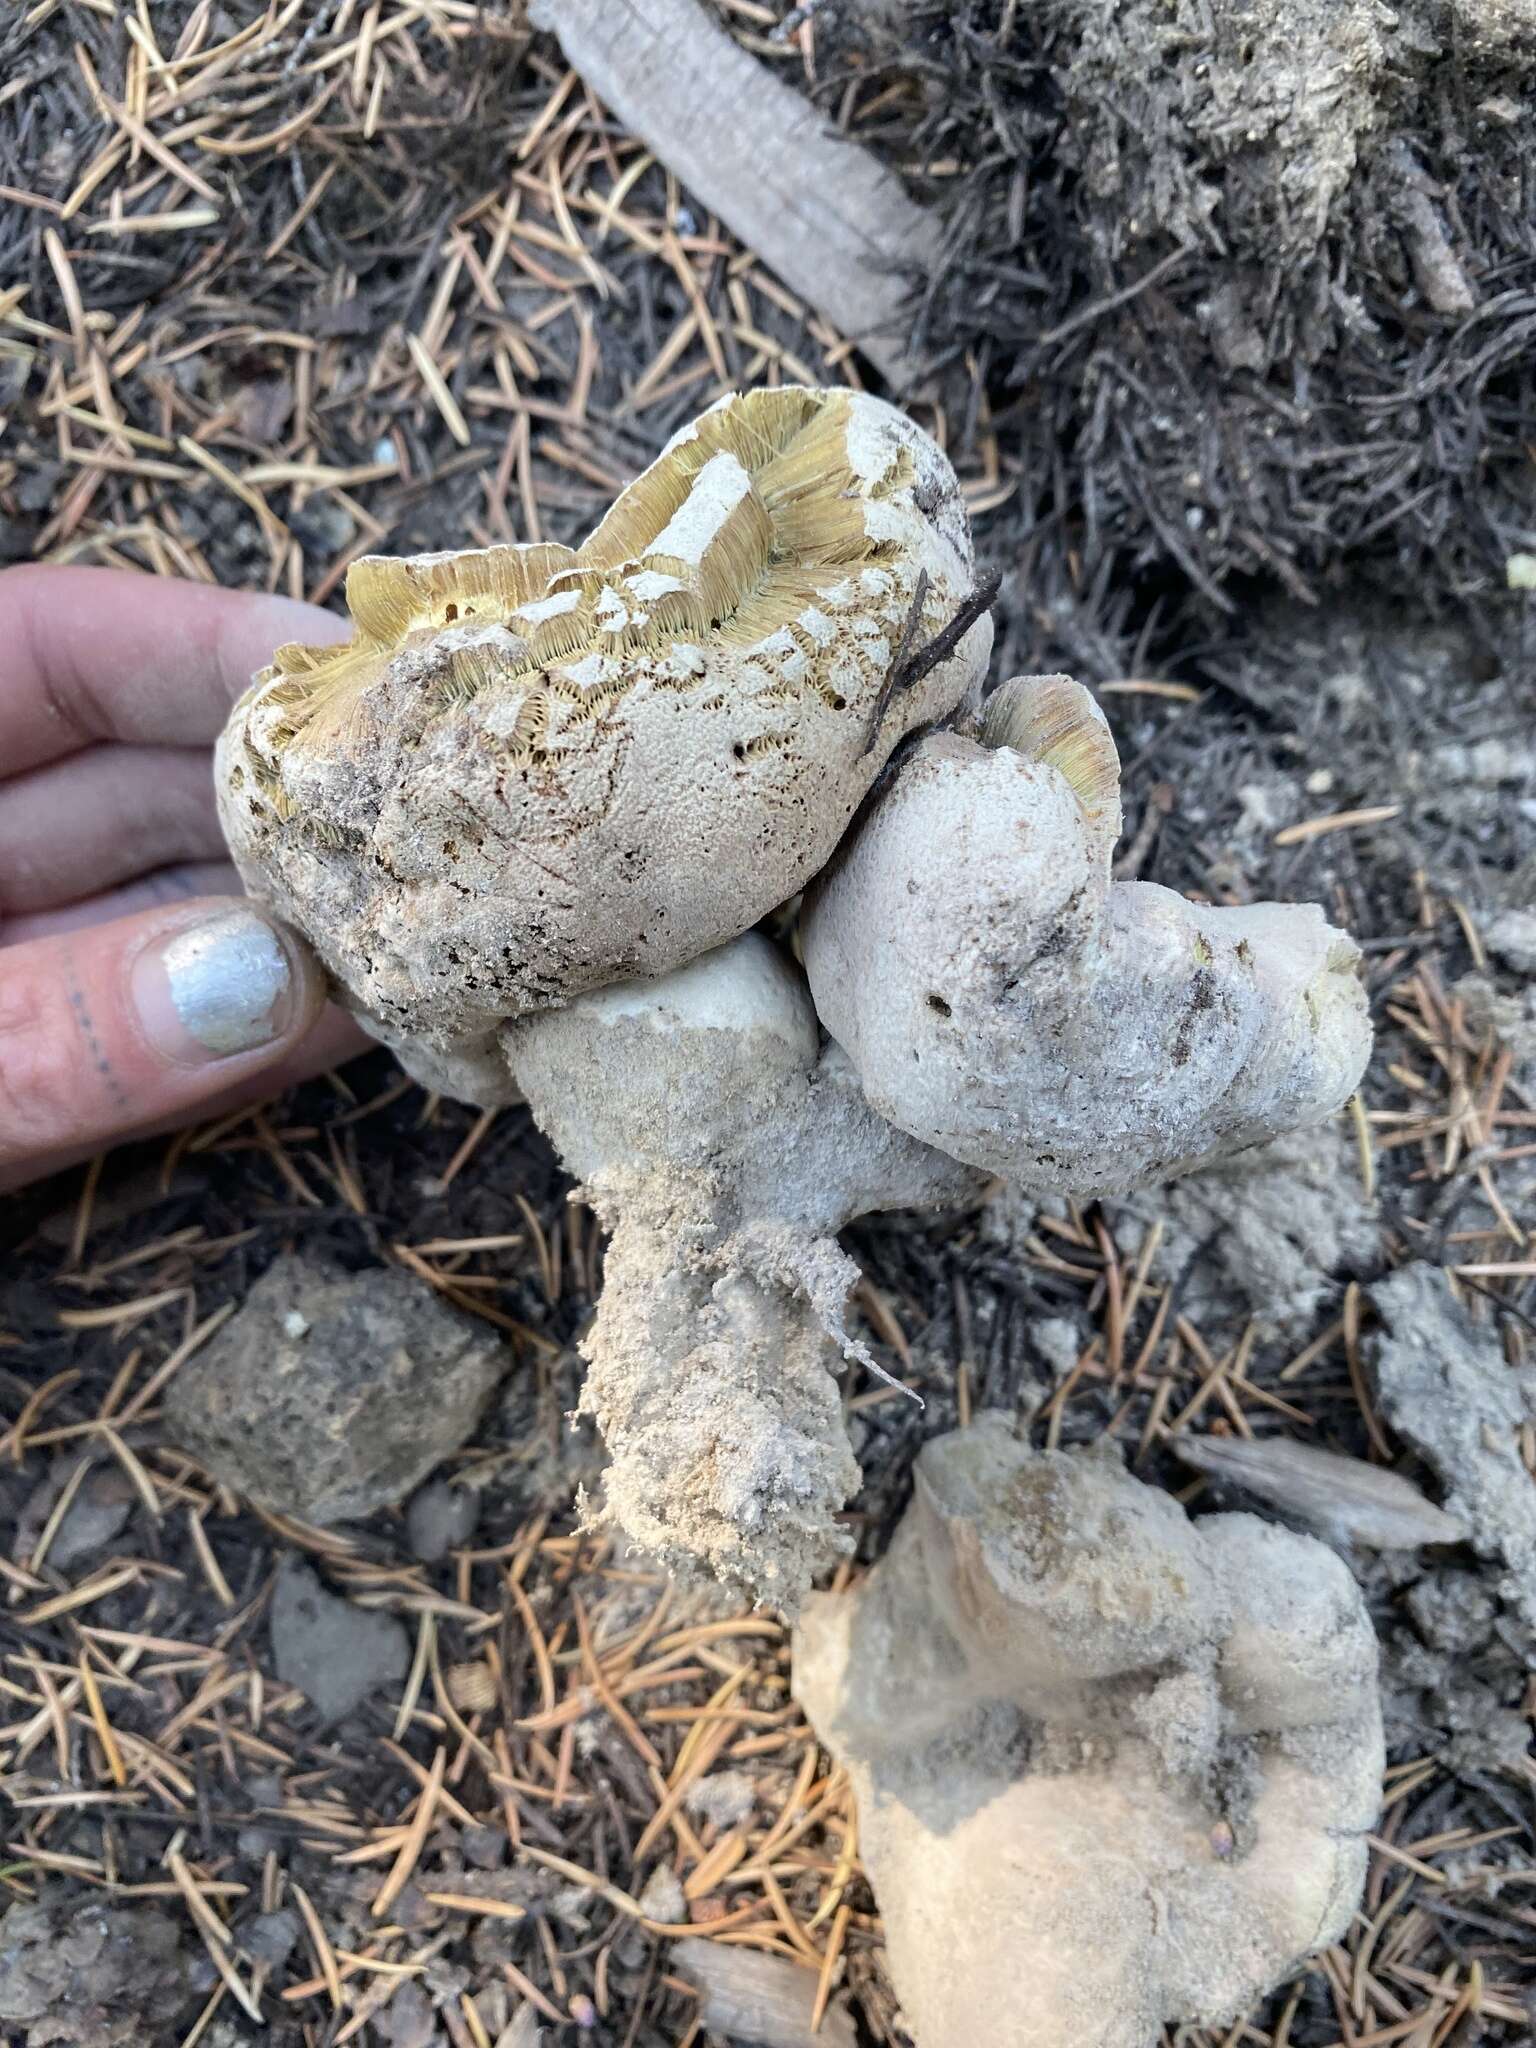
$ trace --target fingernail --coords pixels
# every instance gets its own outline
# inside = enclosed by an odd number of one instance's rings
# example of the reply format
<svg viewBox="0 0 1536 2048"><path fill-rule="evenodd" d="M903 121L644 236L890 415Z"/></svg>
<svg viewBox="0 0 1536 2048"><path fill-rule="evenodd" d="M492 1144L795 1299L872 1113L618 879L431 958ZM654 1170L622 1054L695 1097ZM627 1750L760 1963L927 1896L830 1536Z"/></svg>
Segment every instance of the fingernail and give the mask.
<svg viewBox="0 0 1536 2048"><path fill-rule="evenodd" d="M235 908L173 934L162 946L149 948L134 966L134 996L147 1034L162 1052L175 1059L224 1057L268 1044L281 1035L290 1019L293 970L281 940L267 921L247 908Z"/></svg>

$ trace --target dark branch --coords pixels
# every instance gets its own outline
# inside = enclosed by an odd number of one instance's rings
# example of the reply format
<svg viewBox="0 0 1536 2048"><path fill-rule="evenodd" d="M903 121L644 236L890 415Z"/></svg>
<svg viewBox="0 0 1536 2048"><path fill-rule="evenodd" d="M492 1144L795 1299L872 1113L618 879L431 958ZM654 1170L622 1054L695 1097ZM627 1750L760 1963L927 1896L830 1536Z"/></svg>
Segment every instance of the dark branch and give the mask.
<svg viewBox="0 0 1536 2048"><path fill-rule="evenodd" d="M927 571L921 571L893 663L871 714L861 754L871 751L890 706L897 696L918 683L952 653L967 632L994 605L1001 578L995 571L985 576L947 624L928 644L913 653L912 642L928 591Z"/></svg>

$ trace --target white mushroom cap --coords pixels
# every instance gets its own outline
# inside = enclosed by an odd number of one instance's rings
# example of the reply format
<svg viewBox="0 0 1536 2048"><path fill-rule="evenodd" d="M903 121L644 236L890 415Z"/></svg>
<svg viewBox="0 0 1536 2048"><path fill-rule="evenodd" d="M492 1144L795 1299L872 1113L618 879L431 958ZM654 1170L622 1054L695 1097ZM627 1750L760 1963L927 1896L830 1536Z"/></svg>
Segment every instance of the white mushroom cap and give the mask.
<svg viewBox="0 0 1536 2048"><path fill-rule="evenodd" d="M1332 1113L1355 1088L1369 1052L1370 1030L1356 947L1311 905L1210 909L1149 883L1110 884L1109 855L1120 822L1112 741L1085 691L1077 721L1030 717L1030 687L1012 685L1015 735L1041 755L939 732L922 739L815 889L801 933L817 1013L851 1058L870 1104L916 1138L1025 1186L1090 1195L1141 1186ZM1060 714L1064 684L1051 678L1045 691ZM995 736L1008 721L992 713L986 727Z"/></svg>
<svg viewBox="0 0 1536 2048"><path fill-rule="evenodd" d="M694 422L624 494L578 552L547 545L354 564L347 583L357 636L340 649L285 648L236 708L220 747L217 773L225 831L249 889L308 934L354 1005L396 1037L448 1055L476 1047L500 1023L627 977L661 975L748 929L820 870L898 738L959 705L981 676L991 625L978 620L951 655L904 689L888 688L903 633L919 649L949 624L974 589L970 543L955 474L937 446L892 406L852 391L787 389L727 399Z"/></svg>

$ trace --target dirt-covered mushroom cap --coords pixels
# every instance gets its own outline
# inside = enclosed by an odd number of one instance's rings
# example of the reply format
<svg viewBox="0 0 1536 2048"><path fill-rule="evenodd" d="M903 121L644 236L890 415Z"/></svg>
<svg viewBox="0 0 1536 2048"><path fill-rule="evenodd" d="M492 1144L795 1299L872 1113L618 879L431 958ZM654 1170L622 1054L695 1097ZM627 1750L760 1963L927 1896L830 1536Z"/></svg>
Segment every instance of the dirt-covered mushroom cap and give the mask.
<svg viewBox="0 0 1536 2048"><path fill-rule="evenodd" d="M820 881L802 928L807 971L820 1020L851 1057L869 1103L913 1137L1025 1186L1090 1195L1147 1185L1333 1113L1356 1088L1372 1039L1357 946L1313 905L1200 906L1152 883L1111 883L1111 855L1120 827L1118 758L1090 694L1066 677L1015 679L989 700L981 741L945 731L922 738Z"/></svg>
<svg viewBox="0 0 1536 2048"><path fill-rule="evenodd" d="M339 648L283 648L233 712L217 761L223 826L248 887L310 936L354 1005L398 1045L462 1056L502 1022L624 978L662 974L746 930L820 870L898 738L960 703L986 663L991 626L981 619L952 653L908 689L887 688L901 638L919 648L949 623L974 589L970 540L953 470L937 446L894 407L845 390L784 389L728 398L681 431L576 552L548 544L354 564L346 590L357 631Z"/></svg>
<svg viewBox="0 0 1536 2048"><path fill-rule="evenodd" d="M894 1985L917 2048L1151 2048L1169 2024L1227 2025L1311 1953L1343 1937L1359 1904L1384 1759L1374 1629L1350 1570L1325 1545L1242 1514L1189 1520L1173 1498L1131 1477L1107 1442L1090 1451L1040 1452L1013 1437L1013 1418L992 1413L922 1449L911 1503L884 1559L856 1592L814 1595L794 1637L793 1688L818 1736L849 1773L857 1796L860 1855L881 1909Z"/></svg>

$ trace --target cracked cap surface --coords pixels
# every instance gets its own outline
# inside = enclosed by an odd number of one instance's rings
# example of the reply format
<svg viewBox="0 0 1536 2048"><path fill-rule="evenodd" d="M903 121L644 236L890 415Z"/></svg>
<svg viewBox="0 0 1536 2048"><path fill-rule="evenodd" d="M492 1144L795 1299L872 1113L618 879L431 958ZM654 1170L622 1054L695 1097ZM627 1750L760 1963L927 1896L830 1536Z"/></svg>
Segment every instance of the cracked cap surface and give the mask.
<svg viewBox="0 0 1536 2048"><path fill-rule="evenodd" d="M546 544L354 564L346 585L355 637L334 649L283 648L234 710L218 753L223 826L249 889L309 935L351 1000L396 1042L460 1053L500 1023L622 978L662 974L751 927L821 868L902 733L955 707L980 676L991 641L981 619L948 660L886 704L880 695L910 615L919 647L947 624L974 587L970 539L954 473L936 445L894 407L852 392L784 389L728 398L682 430L576 552Z"/></svg>

